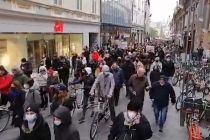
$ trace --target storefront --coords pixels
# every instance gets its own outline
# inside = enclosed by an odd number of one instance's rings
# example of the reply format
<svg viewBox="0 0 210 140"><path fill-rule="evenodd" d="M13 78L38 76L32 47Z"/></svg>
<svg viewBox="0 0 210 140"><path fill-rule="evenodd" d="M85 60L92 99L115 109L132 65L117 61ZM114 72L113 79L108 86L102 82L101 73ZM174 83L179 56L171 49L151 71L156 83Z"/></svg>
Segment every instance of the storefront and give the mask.
<svg viewBox="0 0 210 140"><path fill-rule="evenodd" d="M59 56L62 55L69 57L74 53L81 54L84 46L93 46L100 43L99 41L100 25L97 23L84 23L80 21L75 22L65 21L61 22L63 27L61 31L56 31L57 25L57 21L53 20L36 19L36 20L32 19L28 19L21 17L13 17L1 16L0 25L0 64L5 65L9 70L14 66L20 66L20 60L24 57L32 61L35 68L39 64L44 54L50 57L57 55Z"/></svg>

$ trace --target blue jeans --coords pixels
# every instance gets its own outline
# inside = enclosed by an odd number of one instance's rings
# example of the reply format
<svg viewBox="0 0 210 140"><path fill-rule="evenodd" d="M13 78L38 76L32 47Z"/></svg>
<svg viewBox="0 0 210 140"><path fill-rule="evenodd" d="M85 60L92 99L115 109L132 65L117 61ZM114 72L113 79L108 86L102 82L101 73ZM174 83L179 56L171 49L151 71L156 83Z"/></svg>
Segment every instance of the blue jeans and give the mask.
<svg viewBox="0 0 210 140"><path fill-rule="evenodd" d="M165 123L167 117L168 107L168 106L162 108L158 108L156 104L154 104L154 108L155 118L157 122L159 119L159 125L161 129L162 129Z"/></svg>

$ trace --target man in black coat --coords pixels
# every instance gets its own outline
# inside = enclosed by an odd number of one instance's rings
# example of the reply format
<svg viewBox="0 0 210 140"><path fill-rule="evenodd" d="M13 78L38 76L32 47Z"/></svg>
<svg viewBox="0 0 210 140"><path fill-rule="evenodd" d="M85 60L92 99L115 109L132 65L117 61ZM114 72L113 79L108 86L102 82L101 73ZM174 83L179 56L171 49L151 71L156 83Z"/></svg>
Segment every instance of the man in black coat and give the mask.
<svg viewBox="0 0 210 140"><path fill-rule="evenodd" d="M69 75L70 67L70 63L63 55L62 57L61 55L60 60L58 64L58 72L60 80L62 80L65 85L67 86L68 85Z"/></svg>
<svg viewBox="0 0 210 140"><path fill-rule="evenodd" d="M70 114L69 109L63 106L59 106L61 107L57 108L53 114L54 118L54 126L55 140L80 140L80 136L78 131L74 125L72 123L72 119Z"/></svg>
<svg viewBox="0 0 210 140"><path fill-rule="evenodd" d="M160 130L158 131L163 132L163 127L167 117L167 114L169 102L169 96L171 99L172 104L175 104L176 100L176 97L175 92L172 86L166 81L164 76L162 74L160 77L160 80L152 85L152 88L150 90L150 97L153 101L155 117L157 125L158 123L160 128ZM160 113L160 117L159 115Z"/></svg>
<svg viewBox="0 0 210 140"><path fill-rule="evenodd" d="M175 71L175 67L174 63L171 58L170 54L168 54L167 53L166 58L162 63L162 74L168 78L168 81L171 85L172 83L172 78L174 75Z"/></svg>
<svg viewBox="0 0 210 140"><path fill-rule="evenodd" d="M114 140L123 139L129 137L129 139L134 140L145 140L151 138L153 133L151 129L150 124L146 118L141 112L142 108L142 103L137 100L131 100L129 104L127 106L127 110L126 112L122 112L117 116L111 129L108 138L108 140Z"/></svg>

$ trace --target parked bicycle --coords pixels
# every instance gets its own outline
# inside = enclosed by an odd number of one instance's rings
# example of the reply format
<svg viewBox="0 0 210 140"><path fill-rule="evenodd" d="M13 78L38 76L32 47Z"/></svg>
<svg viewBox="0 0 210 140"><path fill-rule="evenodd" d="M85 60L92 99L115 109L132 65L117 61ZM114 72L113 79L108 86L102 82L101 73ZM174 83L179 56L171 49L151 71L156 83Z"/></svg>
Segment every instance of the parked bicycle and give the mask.
<svg viewBox="0 0 210 140"><path fill-rule="evenodd" d="M9 108L3 107L5 106L0 106L0 132L4 131L6 128L9 122L10 118L10 113L8 109Z"/></svg>

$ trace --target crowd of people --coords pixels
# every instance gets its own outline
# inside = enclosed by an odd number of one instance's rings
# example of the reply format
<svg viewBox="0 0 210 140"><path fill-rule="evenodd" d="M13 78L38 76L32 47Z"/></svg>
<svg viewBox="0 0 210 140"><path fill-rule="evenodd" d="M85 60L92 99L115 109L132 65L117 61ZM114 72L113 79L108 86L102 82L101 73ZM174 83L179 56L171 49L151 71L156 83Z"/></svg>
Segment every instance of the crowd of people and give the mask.
<svg viewBox="0 0 210 140"><path fill-rule="evenodd" d="M64 56L49 58L44 56L36 73L33 72L32 64L23 57L20 67L15 67L11 70L11 74L6 70L4 66L0 66L0 83L1 105L11 104L9 108L12 112L12 126L20 128L20 133L19 140L51 140L51 132L48 124L45 120L40 112L41 109L45 110L50 104L50 112L53 117L54 125L54 134L55 140L80 140L79 130L73 125L73 121L70 113L73 108L73 102L71 98L71 94L68 90L68 86L82 83L84 87L83 97L83 111L82 116L79 120L79 124L85 122L85 116L89 100L94 100L94 97L101 97L109 100L109 106L112 124L108 140L123 140L124 135L129 138L125 140L145 140L152 137L152 132L149 121L142 113L144 103L145 91L148 91L153 104L154 111L156 122L162 133L166 119L169 100L174 104L176 100L175 92L171 84L171 80L175 72L175 67L170 53L164 52L162 47L155 45L155 51L146 51L146 46L124 50L114 46L106 49L98 48L91 50L86 46L81 55L73 54L71 60ZM116 115L115 108L119 103L120 89L126 86L126 96L130 101L125 112ZM68 81L71 74L74 77L72 81ZM92 110L92 115L95 113Z"/></svg>

